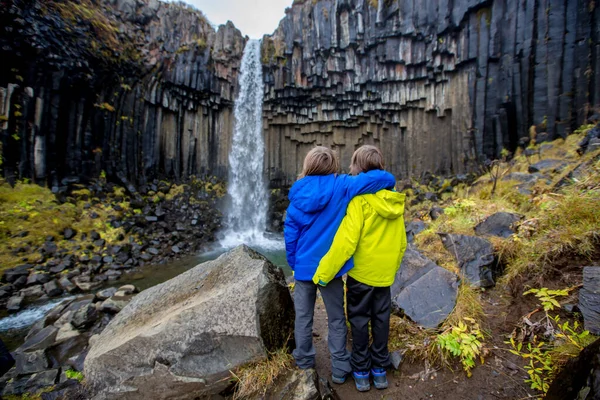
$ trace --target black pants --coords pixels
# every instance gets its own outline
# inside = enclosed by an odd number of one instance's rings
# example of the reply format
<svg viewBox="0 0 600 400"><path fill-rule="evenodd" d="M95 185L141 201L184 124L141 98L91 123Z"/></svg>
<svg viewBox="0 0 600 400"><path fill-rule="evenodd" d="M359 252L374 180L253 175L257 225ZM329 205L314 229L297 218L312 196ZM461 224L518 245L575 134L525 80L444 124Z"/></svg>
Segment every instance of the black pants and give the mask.
<svg viewBox="0 0 600 400"><path fill-rule="evenodd" d="M351 364L354 371L367 371L373 368L387 368L391 365L389 357L388 342L390 324L391 298L390 287L373 287L359 282L348 276L347 283L347 308L348 318L351 325L352 338L353 342L352 349ZM369 348L369 322L371 323L372 343Z"/></svg>

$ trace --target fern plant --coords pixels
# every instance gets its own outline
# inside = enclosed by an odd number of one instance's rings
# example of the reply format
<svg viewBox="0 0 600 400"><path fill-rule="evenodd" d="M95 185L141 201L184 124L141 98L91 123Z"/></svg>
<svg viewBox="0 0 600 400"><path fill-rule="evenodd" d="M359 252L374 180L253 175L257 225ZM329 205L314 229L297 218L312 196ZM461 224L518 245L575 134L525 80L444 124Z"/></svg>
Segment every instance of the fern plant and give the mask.
<svg viewBox="0 0 600 400"><path fill-rule="evenodd" d="M474 319L466 317L463 318L466 322L459 321L457 325L450 328L438 336L437 342L441 349L456 357L460 358L464 370L469 378L473 375L471 371L475 366L475 361L479 356L483 364L483 357L480 355L483 347L482 341L484 337L478 325Z"/></svg>

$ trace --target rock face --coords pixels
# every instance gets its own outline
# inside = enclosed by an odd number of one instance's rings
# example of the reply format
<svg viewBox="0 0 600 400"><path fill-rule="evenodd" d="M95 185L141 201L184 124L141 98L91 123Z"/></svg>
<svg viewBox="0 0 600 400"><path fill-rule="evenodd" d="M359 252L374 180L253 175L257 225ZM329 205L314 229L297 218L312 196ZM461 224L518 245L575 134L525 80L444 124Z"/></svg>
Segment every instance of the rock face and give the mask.
<svg viewBox="0 0 600 400"><path fill-rule="evenodd" d="M202 13L184 4L147 0L83 0L79 2L7 0L0 10L0 57L11 60L0 65L0 127L4 173L8 178L27 177L57 186L63 178L72 176L97 177L104 170L109 178L122 174L137 183L145 183L157 175L177 178L209 173L226 178L229 139L232 131L232 107L237 85L237 75L245 40L231 22L215 31Z"/></svg>
<svg viewBox="0 0 600 400"><path fill-rule="evenodd" d="M426 328L434 328L444 321L455 307L458 290L458 277L453 273L437 265L414 249L409 247L406 251L394 283L391 289L392 307L401 311L413 321Z"/></svg>
<svg viewBox="0 0 600 400"><path fill-rule="evenodd" d="M459 265L461 272L461 276L469 282L472 286L484 288L494 286L496 262L492 244L487 240L482 238L464 235L450 234L443 233L440 234L442 242L445 247L456 259Z"/></svg>
<svg viewBox="0 0 600 400"><path fill-rule="evenodd" d="M314 1L298 0L289 9L274 34L263 38L263 53L265 85L264 125L268 150L267 165L271 180L291 183L300 170L304 154L316 143L335 147L341 155L342 165L347 166L356 147L362 144L380 145L391 173L404 177L431 171L437 173L460 172L470 169L479 157L498 157L502 148L514 149L520 138L527 137L529 126L538 125L538 133L546 132L548 139L564 135L583 123L591 110L586 104L598 106L600 102L599 7L590 7L586 0L562 2L550 0L520 2L516 0L397 1L329 0Z"/></svg>
<svg viewBox="0 0 600 400"><path fill-rule="evenodd" d="M545 398L551 400L574 399L596 399L600 398L600 338L582 350L578 357L568 360L566 364L560 371L554 379L549 388Z"/></svg>
<svg viewBox="0 0 600 400"><path fill-rule="evenodd" d="M265 170L273 186L286 186L295 180L307 151L315 144L330 145L338 150L346 167L356 146L377 143L383 150L390 172L402 177L417 176L426 171L444 174L473 170L481 157L498 157L503 147L513 151L520 139L527 137L530 126L538 125L538 138L563 136L582 123L600 101L600 9L588 0L559 1L467 0L418 2L390 0L295 0L273 35L262 39L265 89L264 122L266 150ZM9 179L30 178L55 185L64 177L125 174L134 184L165 176L176 178L206 173L226 178L238 71L245 39L232 24L222 25L216 33L200 12L177 3L154 0L81 0L75 3L56 0L4 0L0 9L0 78L0 127L4 173ZM590 142L590 149L599 145L597 137Z"/></svg>
<svg viewBox="0 0 600 400"><path fill-rule="evenodd" d="M600 266L591 266L583 268L583 287L579 293L579 309L580 309L584 319L584 328L593 334L598 335L600 334Z"/></svg>
<svg viewBox="0 0 600 400"><path fill-rule="evenodd" d="M284 344L288 339L293 326L294 308L282 271L256 252L244 246L240 246L213 261L202 264L171 280L142 292L126 307L122 310L93 343L85 362L85 377L97 399L121 398L134 399L154 398L159 399L175 398L184 399L219 392L228 386L229 371L245 363L262 359L272 350Z"/></svg>

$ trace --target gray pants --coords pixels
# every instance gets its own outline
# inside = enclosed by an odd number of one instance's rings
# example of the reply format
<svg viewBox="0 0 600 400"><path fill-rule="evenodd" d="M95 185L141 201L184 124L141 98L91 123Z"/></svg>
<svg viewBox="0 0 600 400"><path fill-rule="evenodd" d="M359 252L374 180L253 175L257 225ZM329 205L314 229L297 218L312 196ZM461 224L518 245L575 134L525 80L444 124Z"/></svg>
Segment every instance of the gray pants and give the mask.
<svg viewBox="0 0 600 400"><path fill-rule="evenodd" d="M328 317L328 345L331 357L332 367L332 373L337 376L344 376L352 371L350 364L350 353L346 348L347 332L346 318L344 312L344 285L341 278L336 278L325 287L318 286L309 281L296 281L294 290L295 318L295 339L296 347L293 353L297 366L302 369L314 368L316 351L313 345L312 336L313 319L317 288L320 290L326 309Z"/></svg>

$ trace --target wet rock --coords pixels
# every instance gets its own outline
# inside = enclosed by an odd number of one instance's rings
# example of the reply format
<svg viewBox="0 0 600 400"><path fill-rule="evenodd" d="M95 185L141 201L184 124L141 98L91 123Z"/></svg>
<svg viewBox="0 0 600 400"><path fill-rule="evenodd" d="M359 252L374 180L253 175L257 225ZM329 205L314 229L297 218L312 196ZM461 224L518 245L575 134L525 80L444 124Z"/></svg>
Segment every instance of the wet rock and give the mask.
<svg viewBox="0 0 600 400"><path fill-rule="evenodd" d="M38 351L27 352L23 352L19 351L15 352L15 358L16 364L15 368L18 375L25 375L39 372L43 371L47 369L49 365L44 350L36 350Z"/></svg>
<svg viewBox="0 0 600 400"><path fill-rule="evenodd" d="M49 297L52 297L59 296L63 291L58 285L56 280L53 280L43 285L44 291Z"/></svg>
<svg viewBox="0 0 600 400"><path fill-rule="evenodd" d="M10 285L5 285L1 287L0 288L0 299L4 299L10 297L12 293L13 293L15 289L14 286Z"/></svg>
<svg viewBox="0 0 600 400"><path fill-rule="evenodd" d="M84 329L94 324L97 319L99 315L95 305L91 303L83 307L82 307L74 313L72 318L71 323L75 328L80 329Z"/></svg>
<svg viewBox="0 0 600 400"><path fill-rule="evenodd" d="M600 335L600 266L589 266L583 268L583 286L579 292L579 302L578 306L583 316L585 329L596 335Z"/></svg>
<svg viewBox="0 0 600 400"><path fill-rule="evenodd" d="M392 306L394 310L401 311L412 320L418 324L427 328L434 328L444 321L454 308L458 292L458 277L453 273L437 265L410 246L406 251L394 283L391 288Z"/></svg>
<svg viewBox="0 0 600 400"><path fill-rule="evenodd" d="M37 298L43 295L44 295L43 285L34 285L36 286L31 286L21 290L20 294L26 298Z"/></svg>
<svg viewBox="0 0 600 400"><path fill-rule="evenodd" d="M40 272L36 272L38 273L34 273L30 274L27 280L27 284L28 286L33 285L37 285L47 283L51 278L49 274Z"/></svg>
<svg viewBox="0 0 600 400"><path fill-rule="evenodd" d="M457 260L461 272L461 277L467 280L471 286L484 288L490 287L495 285L494 277L495 273L496 263L492 244L485 239L472 236L440 233L443 245Z"/></svg>
<svg viewBox="0 0 600 400"><path fill-rule="evenodd" d="M59 285L65 290L70 293L71 293L77 289L77 288L67 277L63 277L59 279Z"/></svg>
<svg viewBox="0 0 600 400"><path fill-rule="evenodd" d="M229 374L229 370L252 360L256 361L267 357L268 352L280 347L288 340L293 326L293 305L282 271L260 255L245 246L240 246L215 260L200 265L162 284L143 291L132 300L91 344L91 348L85 361L84 375L94 395L104 395L116 391L136 392L136 396L184 398L193 393L195 397L218 393L228 384L217 378ZM130 356L117 359L111 355L125 352ZM186 305L185 312L173 311L179 308L183 301ZM216 323L219 327L219 333L215 334ZM220 315L219 319L214 318L215 313ZM123 342L124 334L129 337ZM200 353L193 349L203 349ZM135 331L130 330L135 325Z"/></svg>
<svg viewBox="0 0 600 400"><path fill-rule="evenodd" d="M153 255L154 256L158 255L160 253L159 250L153 247L151 247L147 249L147 251L148 253Z"/></svg>
<svg viewBox="0 0 600 400"><path fill-rule="evenodd" d="M19 351L25 352L29 352L46 349L49 346L55 341L56 336L58 332L58 328L52 325L50 325L45 327L38 332L34 336L28 337L25 343L19 347Z"/></svg>
<svg viewBox="0 0 600 400"><path fill-rule="evenodd" d="M10 312L15 312L21 309L22 304L25 296L21 296L17 295L10 298L7 303L7 310Z"/></svg>
<svg viewBox="0 0 600 400"><path fill-rule="evenodd" d="M114 295L117 291L117 289L113 287L105 289L104 289L98 292L97 292L95 296L97 300L103 301L109 298Z"/></svg>
<svg viewBox="0 0 600 400"><path fill-rule="evenodd" d="M29 269L33 268L33 266L29 264L24 264L14 268L8 269L4 271L2 281L10 283L15 282L18 278L22 277L26 278L29 274Z"/></svg>
<svg viewBox="0 0 600 400"><path fill-rule="evenodd" d="M474 230L477 235L491 235L506 238L515 233L513 227L516 222L520 221L523 217L522 215L505 212L499 212L489 216L475 227Z"/></svg>
<svg viewBox="0 0 600 400"><path fill-rule="evenodd" d="M98 239L93 242L94 246L99 247L103 247L105 245L106 241L103 239Z"/></svg>

